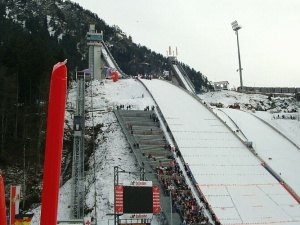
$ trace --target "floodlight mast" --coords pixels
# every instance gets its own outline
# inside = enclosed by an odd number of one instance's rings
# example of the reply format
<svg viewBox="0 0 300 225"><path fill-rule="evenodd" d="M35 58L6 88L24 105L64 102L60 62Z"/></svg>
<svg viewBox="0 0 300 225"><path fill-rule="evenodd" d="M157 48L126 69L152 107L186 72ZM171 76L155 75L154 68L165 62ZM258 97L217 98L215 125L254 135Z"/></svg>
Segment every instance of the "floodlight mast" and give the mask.
<svg viewBox="0 0 300 225"><path fill-rule="evenodd" d="M239 67L238 71L239 69L240 79L240 85L242 90L243 88L242 72L241 63L240 52L239 43L238 30L242 28L242 27L238 25L237 21L235 21L231 23L232 27L232 28L235 32L237 36L237 41L238 53Z"/></svg>

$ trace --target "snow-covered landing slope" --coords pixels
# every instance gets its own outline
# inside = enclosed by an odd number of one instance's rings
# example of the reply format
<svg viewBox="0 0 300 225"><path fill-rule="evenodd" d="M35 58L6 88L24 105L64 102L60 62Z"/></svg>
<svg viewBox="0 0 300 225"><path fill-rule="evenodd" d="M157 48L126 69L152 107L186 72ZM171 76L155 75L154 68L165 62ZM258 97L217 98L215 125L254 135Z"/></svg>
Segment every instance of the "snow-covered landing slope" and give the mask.
<svg viewBox="0 0 300 225"><path fill-rule="evenodd" d="M248 139L248 140L253 142L253 147L256 152L277 174L281 176L284 181L300 196L300 183L297 178L297 174L292 171L300 171L300 149L293 144L287 139L275 130L252 114L253 113L246 112L239 110L225 108L220 110L224 112L235 121Z"/></svg>
<svg viewBox="0 0 300 225"><path fill-rule="evenodd" d="M150 91L163 114L175 139L185 161L189 165L193 175L201 190L222 224L300 224L300 206L284 188L261 164L261 163L231 131L228 127L219 120L209 109L202 105L185 91L169 83L158 80L142 80ZM296 171L290 171L292 174Z"/></svg>

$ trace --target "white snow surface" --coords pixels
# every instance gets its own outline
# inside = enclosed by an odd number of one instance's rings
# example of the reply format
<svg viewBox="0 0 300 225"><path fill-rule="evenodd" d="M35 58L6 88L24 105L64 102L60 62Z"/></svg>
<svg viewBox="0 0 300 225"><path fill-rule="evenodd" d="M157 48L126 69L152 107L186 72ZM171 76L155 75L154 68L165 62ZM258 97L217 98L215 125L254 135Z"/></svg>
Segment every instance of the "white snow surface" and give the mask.
<svg viewBox="0 0 300 225"><path fill-rule="evenodd" d="M194 92L193 88L192 88L186 79L186 78L180 71L177 65L173 65L173 67L179 76L181 81L182 81L187 90L191 92L192 93Z"/></svg>
<svg viewBox="0 0 300 225"><path fill-rule="evenodd" d="M200 103L187 92L168 83L157 80L151 81L143 81L151 92L156 102L163 114L167 122L185 161L189 166L196 181L216 215L222 224L261 224L265 223L280 224L291 223L300 224L300 206L296 201L276 179L261 165L262 161L252 153L236 135L216 116L214 111ZM280 135L268 126L262 126L261 121L257 119L247 118L244 114L235 116L245 122L249 120L250 126L246 127L247 131L252 134L251 139L259 145L260 153L265 158L269 156L271 144L274 157L270 166L276 171L281 169L290 174L285 176L286 182L291 186L298 190L297 180L294 173L297 161L293 157L300 156L300 151L283 138L279 139ZM288 148L291 156L280 159L283 148ZM299 213L294 213L294 208L298 209ZM238 110L231 110L230 112L242 112ZM265 139L260 138L265 135Z"/></svg>
<svg viewBox="0 0 300 225"><path fill-rule="evenodd" d="M108 67L113 68L115 68L115 65L111 58L112 57L109 57L107 50L106 51L105 47L102 46L101 49L103 55L107 61L108 65Z"/></svg>
<svg viewBox="0 0 300 225"><path fill-rule="evenodd" d="M285 224L294 225L300 225L300 205L283 187L260 163L264 160L277 174L281 173L282 179L300 196L300 190L299 183L297 178L300 150L296 148L300 146L300 122L296 120L273 119L273 115L268 112L256 112L255 116L240 110L224 108L220 110L201 104L199 99L192 96L187 92L165 81L159 80L141 80L152 95L150 95L140 82L133 79L120 79L117 83L107 79L102 86L99 81L92 81L87 89L86 108L91 109L92 105L95 111L87 114L86 129L103 122L102 133L97 135L95 142L99 144L95 151L95 171L93 169L94 161L93 154L90 160L90 169L86 175L86 203L88 207L93 208L96 200L96 209L89 214L97 217L97 224L113 224L113 217L105 214L113 213L114 194L113 179L114 166L118 166L126 171L138 171L135 159L129 150L129 146L111 109L121 104L126 105L132 105L134 109L143 110L146 106L157 105L162 112L166 120L185 161L189 166L196 181L215 214L222 224L264 224L281 225ZM234 92L220 92L216 94L208 93L198 96L207 103L213 101L214 95L218 95L217 100L229 104L237 102L250 103L254 98L258 101L265 101L266 97L262 95L253 96ZM58 220L69 219L71 206L71 188L69 180L60 188ZM76 95L76 83L68 94L68 103L75 105ZM35 214L31 225L39 225L40 208L33 210ZM252 141L254 149L259 157L255 156L243 143L247 140ZM123 174L119 179L134 180L139 178L128 174ZM295 143L295 146L273 130L278 130ZM69 127L72 122L71 114L66 111L66 119ZM260 117L275 128L273 129L254 116ZM152 225L160 224L158 219L154 218ZM95 182L93 177L94 171L96 175ZM239 128L241 132L233 132Z"/></svg>

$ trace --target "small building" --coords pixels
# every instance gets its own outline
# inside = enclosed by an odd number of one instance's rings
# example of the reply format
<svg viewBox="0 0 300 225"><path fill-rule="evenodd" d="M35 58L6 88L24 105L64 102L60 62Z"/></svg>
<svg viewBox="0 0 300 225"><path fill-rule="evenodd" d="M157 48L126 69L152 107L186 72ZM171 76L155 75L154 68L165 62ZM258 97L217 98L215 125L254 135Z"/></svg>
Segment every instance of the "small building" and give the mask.
<svg viewBox="0 0 300 225"><path fill-rule="evenodd" d="M92 79L91 76L89 69L86 69L82 71L76 71L76 80L79 79L84 79L86 81L90 81Z"/></svg>
<svg viewBox="0 0 300 225"><path fill-rule="evenodd" d="M177 63L177 58L174 56L168 56L168 58L171 63L176 65L178 62Z"/></svg>
<svg viewBox="0 0 300 225"><path fill-rule="evenodd" d="M213 82L215 92L216 91L225 90L229 90L228 89L229 82L227 81L219 81L217 82Z"/></svg>

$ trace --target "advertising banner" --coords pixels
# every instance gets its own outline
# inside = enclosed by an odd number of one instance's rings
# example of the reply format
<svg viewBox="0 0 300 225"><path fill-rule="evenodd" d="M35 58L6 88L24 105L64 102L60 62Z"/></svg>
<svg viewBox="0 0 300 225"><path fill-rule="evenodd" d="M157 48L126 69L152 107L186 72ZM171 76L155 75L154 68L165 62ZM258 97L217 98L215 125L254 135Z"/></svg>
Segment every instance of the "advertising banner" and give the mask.
<svg viewBox="0 0 300 225"><path fill-rule="evenodd" d="M20 194L20 186L11 186L10 191L10 225L14 225L16 221L15 215L18 214L19 214L19 210Z"/></svg>

